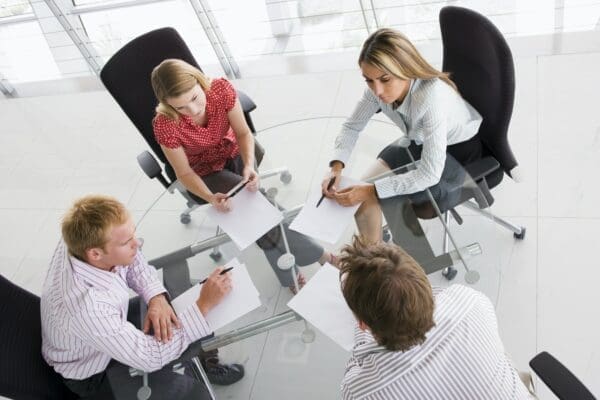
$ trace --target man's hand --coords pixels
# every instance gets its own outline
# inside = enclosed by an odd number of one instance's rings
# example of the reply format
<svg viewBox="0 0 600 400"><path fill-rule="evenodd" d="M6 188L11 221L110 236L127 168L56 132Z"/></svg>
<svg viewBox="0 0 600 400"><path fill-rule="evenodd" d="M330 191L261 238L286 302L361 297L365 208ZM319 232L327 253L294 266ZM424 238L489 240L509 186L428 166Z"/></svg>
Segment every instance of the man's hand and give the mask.
<svg viewBox="0 0 600 400"><path fill-rule="evenodd" d="M248 182L246 186L249 190L254 192L258 190L259 186L259 177L257 173L253 167L247 166L243 168L242 178L243 176L243 181L247 181Z"/></svg>
<svg viewBox="0 0 600 400"><path fill-rule="evenodd" d="M159 295L155 296L149 301L147 313L143 325L143 333L149 333L151 325L154 332L155 338L159 341L166 342L172 339L173 333L173 324L178 328L182 327L174 311L166 299L163 293Z"/></svg>
<svg viewBox="0 0 600 400"><path fill-rule="evenodd" d="M230 202L226 195L221 193L216 193L211 196L211 197L209 202L220 212L226 212L230 211Z"/></svg>
<svg viewBox="0 0 600 400"><path fill-rule="evenodd" d="M370 199L376 199L376 193L374 184L362 184L348 187L342 190L337 192L334 196L336 200L340 205L345 206L352 206L363 202Z"/></svg>
<svg viewBox="0 0 600 400"><path fill-rule="evenodd" d="M201 312L204 316L226 296L232 290L231 274L228 272L222 275L220 274L224 267L217 267L207 279L207 281L202 285L200 294L196 303Z"/></svg>

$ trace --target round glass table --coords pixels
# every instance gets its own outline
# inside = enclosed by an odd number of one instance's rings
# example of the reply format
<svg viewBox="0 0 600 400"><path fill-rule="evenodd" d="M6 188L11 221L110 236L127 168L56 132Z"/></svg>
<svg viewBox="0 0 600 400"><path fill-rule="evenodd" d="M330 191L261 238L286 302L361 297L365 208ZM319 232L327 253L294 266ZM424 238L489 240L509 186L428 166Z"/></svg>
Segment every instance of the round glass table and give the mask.
<svg viewBox="0 0 600 400"><path fill-rule="evenodd" d="M184 188L177 182L156 199L152 199L147 210L138 218L137 235L145 239L143 252L149 263L160 269L177 268L193 283L206 277L216 266L225 264L235 258L246 265L251 278L260 295L260 307L215 332L215 337L204 341L202 347L206 349L219 348L221 361L243 363L247 375L235 385L212 387L217 398L254 399L339 398L339 386L350 354L286 307L293 295L289 288L281 286L263 251L255 243L241 251L216 225L207 214L211 205L202 205L189 214L184 212L186 201L179 192ZM502 255L499 247L495 245L500 232L489 213L490 198L484 183L449 156L441 181L423 192L382 201L386 226L382 227L384 239L400 245L420 263L434 286L467 285L485 293L495 305L500 291ZM260 130L255 137L265 149L265 156L260 166L261 186L269 199L282 209L286 221L291 222L298 214L310 193L320 186L329 169L334 141L344 121L344 117L317 117L287 122ZM343 172L345 176L366 182L387 179L414 169L418 160L383 174L369 176L365 174L383 148L393 142L403 151L408 151L398 127L377 117L371 121L360 135L351 158ZM345 245L350 243L357 227L352 221L335 244L320 243L335 255ZM320 268L319 263L300 268L308 280Z"/></svg>

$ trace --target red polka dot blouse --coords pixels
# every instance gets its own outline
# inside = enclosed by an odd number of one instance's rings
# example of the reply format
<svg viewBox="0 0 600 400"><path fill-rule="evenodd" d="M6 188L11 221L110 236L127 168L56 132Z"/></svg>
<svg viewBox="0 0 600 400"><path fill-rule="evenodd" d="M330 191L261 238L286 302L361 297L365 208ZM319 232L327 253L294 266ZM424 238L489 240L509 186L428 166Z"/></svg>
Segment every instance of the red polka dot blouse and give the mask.
<svg viewBox="0 0 600 400"><path fill-rule="evenodd" d="M228 113L234 107L237 96L235 90L230 82L223 78L211 80L211 85L206 93L206 103L207 123L204 127L195 123L191 117L180 115L177 122L162 114L157 114L153 121L154 134L158 143L169 148L175 148L182 147L192 168L198 175L203 176L222 170L227 160L233 158L239 154L239 149L235 135L229 123Z"/></svg>

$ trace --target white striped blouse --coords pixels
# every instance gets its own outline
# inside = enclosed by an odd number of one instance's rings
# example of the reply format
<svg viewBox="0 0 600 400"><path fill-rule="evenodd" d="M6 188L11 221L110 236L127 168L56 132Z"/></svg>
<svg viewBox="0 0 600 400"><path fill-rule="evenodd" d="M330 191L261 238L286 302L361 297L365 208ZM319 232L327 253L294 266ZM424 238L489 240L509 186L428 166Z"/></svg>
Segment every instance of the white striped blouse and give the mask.
<svg viewBox="0 0 600 400"><path fill-rule="evenodd" d="M338 160L347 163L360 133L365 127L373 115L380 109L411 140L423 145L421 160L417 162L417 168L406 173L383 178L375 182L378 197L383 198L419 192L440 182L446 157L446 146L466 141L471 138L478 132L482 119L478 112L451 87L439 78L426 80L416 79L412 81L407 95L399 107L394 109L392 105L384 103L367 88L350 117L344 122L340 133L336 138L332 160Z"/></svg>
<svg viewBox="0 0 600 400"><path fill-rule="evenodd" d="M434 319L436 325L428 333L424 343L403 352L389 351L377 344L371 335L356 328L353 353L347 365L341 388L343 400L366 399L370 400L409 399L453 400L508 399L514 400L531 398L506 353L499 336L495 312L489 299L479 292L461 285L453 285L443 290L436 288Z"/></svg>
<svg viewBox="0 0 600 400"><path fill-rule="evenodd" d="M139 250L131 266L117 266L110 272L99 269L70 256L62 240L56 250L50 265L41 297L42 337L42 354L47 363L65 378L84 379L104 370L112 359L147 372L156 370L179 356L193 342L211 333L210 328L195 304L178 316L182 329L175 329L173 337L169 342L163 343L146 334L127 321L129 288L139 294L146 303L156 295L166 292L153 267L149 266Z"/></svg>

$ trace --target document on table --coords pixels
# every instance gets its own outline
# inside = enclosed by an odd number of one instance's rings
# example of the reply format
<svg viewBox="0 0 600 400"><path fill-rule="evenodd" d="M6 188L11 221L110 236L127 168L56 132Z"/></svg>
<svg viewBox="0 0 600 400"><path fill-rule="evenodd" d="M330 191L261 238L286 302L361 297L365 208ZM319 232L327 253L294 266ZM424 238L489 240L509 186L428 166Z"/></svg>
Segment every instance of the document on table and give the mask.
<svg viewBox="0 0 600 400"><path fill-rule="evenodd" d="M287 304L288 306L319 330L347 351L351 351L354 344L354 329L357 323L341 292L338 269L326 263Z"/></svg>
<svg viewBox="0 0 600 400"><path fill-rule="evenodd" d="M231 271L232 289L223 299L220 303L213 308L204 316L212 329L216 330L232 322L260 306L259 293L252 281L244 264L240 264L236 258L226 264L224 268L233 267ZM180 313L195 303L200 294L201 284L196 284L176 298L171 303L176 313Z"/></svg>
<svg viewBox="0 0 600 400"><path fill-rule="evenodd" d="M231 210L227 212L219 212L213 206L208 209L207 214L232 240L236 244L240 250L243 250L283 220L283 214L268 201L260 191L253 192L245 188L234 196L230 198L231 206Z"/></svg>
<svg viewBox="0 0 600 400"><path fill-rule="evenodd" d="M311 237L334 245L341 237L343 233L352 220L354 215L361 204L349 207L341 206L334 199L324 198L318 208L316 206L322 194L321 186L315 186L309 195L301 211L291 224L290 229L297 231ZM346 177L342 177L341 182L338 189L361 183Z"/></svg>

